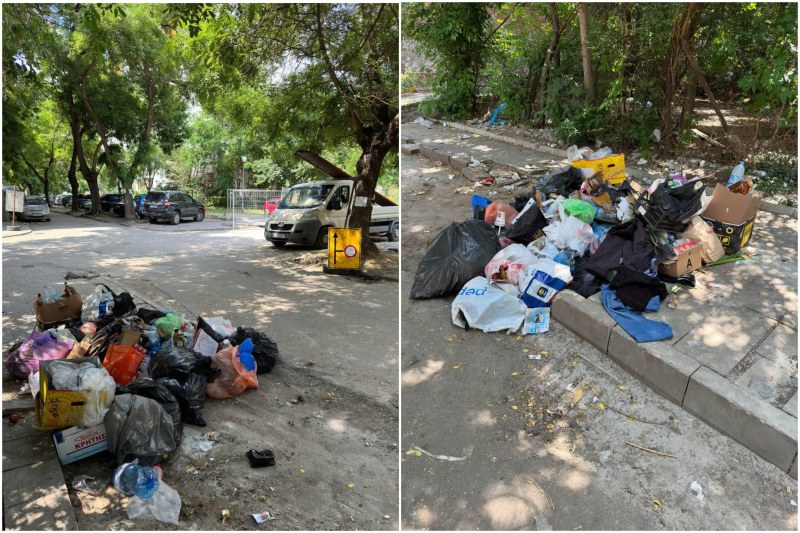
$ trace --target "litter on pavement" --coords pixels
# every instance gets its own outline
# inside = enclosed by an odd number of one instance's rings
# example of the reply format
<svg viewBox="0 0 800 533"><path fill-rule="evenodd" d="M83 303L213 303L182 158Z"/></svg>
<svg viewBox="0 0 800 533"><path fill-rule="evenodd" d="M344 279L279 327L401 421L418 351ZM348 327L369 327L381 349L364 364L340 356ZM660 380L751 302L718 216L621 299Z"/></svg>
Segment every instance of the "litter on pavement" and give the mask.
<svg viewBox="0 0 800 533"><path fill-rule="evenodd" d="M626 178L624 156L605 147L593 152L590 148L573 146L567 150L569 165L540 177L528 194L518 196L509 205L475 193L471 200L473 219L450 225L433 239L417 269L410 298L426 298L456 294L451 306L452 323L466 329L475 328L487 332L505 331L521 334L541 334L549 331L549 309L561 291L570 289L587 298L599 292L606 312L639 343L673 338L672 327L665 322L643 316L646 311L657 317L662 302L672 293L668 308L677 307L676 293L683 287L695 287L694 271L741 258L741 249L748 244L762 198L756 189L759 176L746 175L743 161L734 168L727 186L717 184L711 196L705 195L705 182L679 172L644 185Z"/></svg>
<svg viewBox="0 0 800 533"><path fill-rule="evenodd" d="M59 461L66 465L105 451L114 455L118 466L104 481L81 475L71 481L76 490L97 494L110 485L129 497L127 511L130 519L147 517L177 525L181 506L181 496L164 481L170 474L169 465L183 439L183 425L207 426L202 414L206 399L228 399L260 386L258 375L272 371L279 356L277 343L266 334L247 326L235 327L223 317L188 319L174 312L137 308L130 293L116 293L105 284L97 284L93 292L85 298L67 282L60 293L48 284L32 300L37 322L31 334L15 343L7 353L6 370L12 377L26 381L34 398L34 427L51 431ZM192 435L186 446L194 452L211 450L213 432L202 436ZM275 458L271 451L250 452L253 466L275 465Z"/></svg>

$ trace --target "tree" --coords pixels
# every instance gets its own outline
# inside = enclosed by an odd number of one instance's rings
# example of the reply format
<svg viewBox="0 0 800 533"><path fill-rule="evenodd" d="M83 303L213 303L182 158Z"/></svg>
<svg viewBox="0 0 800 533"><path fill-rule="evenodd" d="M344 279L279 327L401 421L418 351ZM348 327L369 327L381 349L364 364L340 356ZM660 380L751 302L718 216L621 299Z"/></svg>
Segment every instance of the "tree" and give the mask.
<svg viewBox="0 0 800 533"><path fill-rule="evenodd" d="M584 84L587 94L587 100L590 105L596 102L596 96L594 77L592 71L591 53L589 48L588 25L588 17L587 6L585 2L579 2L577 5L580 30L581 51L582 59Z"/></svg>
<svg viewBox="0 0 800 533"><path fill-rule="evenodd" d="M281 157L270 157L276 161L288 161L296 149L311 149L320 152L326 147L342 143L355 143L361 151L356 167L354 196L372 199L384 160L390 151L396 151L399 132L397 6L393 4L267 4L220 5L214 20L205 22L195 39L188 41L189 61L193 61L191 85L203 106L215 115L229 117L238 129L245 122L259 121L261 126L252 134L270 141L277 139L285 149ZM372 203L353 205L347 225L364 229L364 254L378 253L368 236ZM229 95L248 90L256 94L262 105L247 107L255 113L243 114L241 105Z"/></svg>
<svg viewBox="0 0 800 533"><path fill-rule="evenodd" d="M18 155L28 169L40 182L46 201L50 206L50 192L55 170L66 166L65 155L65 146L68 142L69 132L53 100L47 100L33 118L33 124L29 131L30 138L19 147Z"/></svg>

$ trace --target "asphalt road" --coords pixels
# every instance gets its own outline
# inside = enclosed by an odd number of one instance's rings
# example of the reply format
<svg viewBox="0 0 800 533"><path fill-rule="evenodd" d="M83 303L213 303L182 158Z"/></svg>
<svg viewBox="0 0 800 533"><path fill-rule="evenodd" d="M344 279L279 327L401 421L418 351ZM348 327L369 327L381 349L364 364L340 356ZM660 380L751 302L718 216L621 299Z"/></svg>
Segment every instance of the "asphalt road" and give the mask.
<svg viewBox="0 0 800 533"><path fill-rule="evenodd" d="M272 336L280 347L280 361L274 372L260 376L260 388L226 401L206 401L206 428L186 427L187 434L209 435L215 443L211 453L188 449L165 472L165 480L180 492L185 504L179 529L259 528L248 515L269 510L280 516L280 529L397 529L398 460L398 283L365 281L323 274L320 266L306 266L294 261L308 250L288 247L279 251L264 240L261 228L223 232L214 224L190 222L149 232L146 225L129 227L115 220L105 222L54 213L52 223L32 223L32 234L3 239L3 345L6 349L13 339L30 331L35 322L30 303L45 282L60 284L68 271L93 271L163 307L190 316L225 316L235 325L249 325ZM99 497L70 491L79 527L83 529L161 529L164 524L126 521L124 498L110 489ZM105 475L114 464L100 455L64 468L66 482L79 474ZM278 467L251 471L243 454L249 449L274 448ZM221 510L231 510L232 520L222 527Z"/></svg>
<svg viewBox="0 0 800 533"><path fill-rule="evenodd" d="M650 390L609 359L556 322L549 333L527 337L465 330L451 324L450 297L422 300L408 299L415 271L428 243L450 222L471 218L470 195L456 191L473 183L419 156L403 156L402 167L404 218L401 309L402 465L402 523L404 529L442 530L463 529L526 530L655 530L754 529L797 530L797 482L779 469ZM478 192L507 203L516 192L498 188Z"/></svg>

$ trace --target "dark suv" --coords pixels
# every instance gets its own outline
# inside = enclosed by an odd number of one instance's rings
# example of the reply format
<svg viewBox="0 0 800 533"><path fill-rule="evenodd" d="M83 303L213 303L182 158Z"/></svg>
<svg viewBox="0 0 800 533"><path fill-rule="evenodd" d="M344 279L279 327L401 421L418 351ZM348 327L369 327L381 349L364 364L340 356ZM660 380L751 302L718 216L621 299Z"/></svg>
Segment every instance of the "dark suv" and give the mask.
<svg viewBox="0 0 800 533"><path fill-rule="evenodd" d="M114 206L123 201L124 195L120 194L106 194L101 197L101 211L107 212L111 211Z"/></svg>
<svg viewBox="0 0 800 533"><path fill-rule="evenodd" d="M150 222L155 222L158 220L168 220L171 224L175 225L180 223L181 219L187 218L191 218L197 221L202 221L205 216L205 206L200 202L195 200L186 193L179 191L152 191L147 194L144 204L145 215L149 218Z"/></svg>

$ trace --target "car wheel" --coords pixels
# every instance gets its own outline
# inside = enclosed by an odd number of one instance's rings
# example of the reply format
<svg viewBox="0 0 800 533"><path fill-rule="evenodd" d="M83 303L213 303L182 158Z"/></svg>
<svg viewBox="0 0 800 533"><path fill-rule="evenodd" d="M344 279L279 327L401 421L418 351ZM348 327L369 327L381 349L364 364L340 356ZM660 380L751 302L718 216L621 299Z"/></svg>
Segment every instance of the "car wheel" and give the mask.
<svg viewBox="0 0 800 533"><path fill-rule="evenodd" d="M199 222L203 220L205 215L205 214L204 210L199 210L197 215L195 217L195 221L197 221Z"/></svg>
<svg viewBox="0 0 800 533"><path fill-rule="evenodd" d="M315 248L320 249L326 249L328 246L328 227L322 227L319 231L315 241Z"/></svg>
<svg viewBox="0 0 800 533"><path fill-rule="evenodd" d="M170 222L172 225L176 225L180 223L181 221L181 216L179 211L175 211L172 216Z"/></svg>
<svg viewBox="0 0 800 533"><path fill-rule="evenodd" d="M148 217L150 222L150 223L155 224L157 220L156 218L152 217Z"/></svg>
<svg viewBox="0 0 800 533"><path fill-rule="evenodd" d="M45 220L46 222L50 222L51 220L51 218L46 218Z"/></svg>
<svg viewBox="0 0 800 533"><path fill-rule="evenodd" d="M393 222L390 227L389 232L388 230L387 237L389 242L394 242L399 240L399 222Z"/></svg>
<svg viewBox="0 0 800 533"><path fill-rule="evenodd" d="M283 248L287 243L283 241L270 241L273 246L277 248Z"/></svg>

